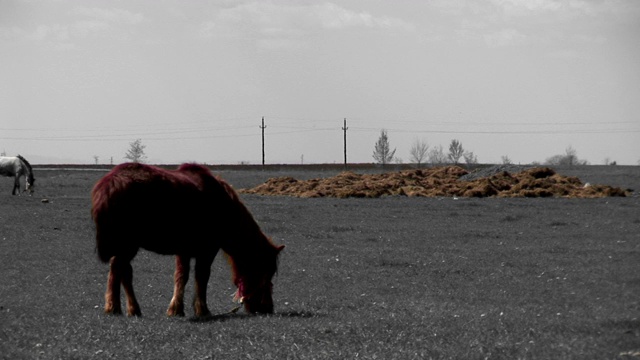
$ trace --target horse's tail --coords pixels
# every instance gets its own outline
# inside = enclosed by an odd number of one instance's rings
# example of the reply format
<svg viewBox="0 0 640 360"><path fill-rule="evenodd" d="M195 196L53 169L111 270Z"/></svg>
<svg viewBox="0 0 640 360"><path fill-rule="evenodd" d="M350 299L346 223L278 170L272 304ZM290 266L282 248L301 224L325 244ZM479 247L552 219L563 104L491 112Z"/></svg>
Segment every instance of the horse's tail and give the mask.
<svg viewBox="0 0 640 360"><path fill-rule="evenodd" d="M92 190L92 201L91 216L95 223L96 239L96 249L99 259L103 262L109 262L112 256L116 255L117 248L116 239L112 233L116 225L112 223L118 209L113 209L118 197L118 179L111 174L108 174L97 183Z"/></svg>

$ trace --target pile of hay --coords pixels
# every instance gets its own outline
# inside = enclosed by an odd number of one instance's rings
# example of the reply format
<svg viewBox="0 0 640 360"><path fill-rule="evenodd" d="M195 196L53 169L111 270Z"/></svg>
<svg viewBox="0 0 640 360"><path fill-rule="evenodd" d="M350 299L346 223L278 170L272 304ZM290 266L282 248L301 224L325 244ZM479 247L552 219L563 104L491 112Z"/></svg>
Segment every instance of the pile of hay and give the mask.
<svg viewBox="0 0 640 360"><path fill-rule="evenodd" d="M321 197L334 197L338 198L357 197L375 198L383 196L395 195L433 197L547 197L592 198L614 196L627 196L623 189L602 185L584 185L578 178L559 175L549 168L532 168L513 174L503 170L490 176L467 181L459 179L468 171L456 166L449 166L426 169L410 170L381 174L358 174L351 172L344 172L334 177L308 180L299 180L289 177L271 178L263 184L251 189L241 189L241 193L268 195L284 195L308 198Z"/></svg>

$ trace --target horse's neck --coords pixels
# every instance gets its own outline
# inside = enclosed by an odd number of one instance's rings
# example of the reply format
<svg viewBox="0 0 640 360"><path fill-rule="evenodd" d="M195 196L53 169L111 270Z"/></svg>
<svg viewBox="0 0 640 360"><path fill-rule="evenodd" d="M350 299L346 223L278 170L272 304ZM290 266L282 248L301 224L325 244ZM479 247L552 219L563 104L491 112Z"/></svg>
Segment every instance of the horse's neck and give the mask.
<svg viewBox="0 0 640 360"><path fill-rule="evenodd" d="M250 275L255 269L261 269L265 261L267 261L271 252L269 248L271 244L266 236L258 229L256 233L250 234L237 234L232 241L230 241L222 249L230 258L233 264L235 278L242 278Z"/></svg>
<svg viewBox="0 0 640 360"><path fill-rule="evenodd" d="M267 241L266 237L257 226L254 230L253 227L249 229L244 229L229 236L230 241L225 241L221 249L234 258L238 257L240 261L245 258L254 254L260 251L256 251L257 249L261 249Z"/></svg>
<svg viewBox="0 0 640 360"><path fill-rule="evenodd" d="M31 167L25 163L26 162L19 158L15 158L18 160L21 169L19 173L26 175L30 180L33 176Z"/></svg>
<svg viewBox="0 0 640 360"><path fill-rule="evenodd" d="M222 218L223 226L233 240L224 242L222 250L230 254L241 254L248 249L254 249L263 246L268 240L253 217L243 203L236 198L232 197L229 205L229 211L225 213Z"/></svg>
<svg viewBox="0 0 640 360"><path fill-rule="evenodd" d="M20 161L20 173L25 175L27 176L31 175L31 172L28 166L22 161Z"/></svg>

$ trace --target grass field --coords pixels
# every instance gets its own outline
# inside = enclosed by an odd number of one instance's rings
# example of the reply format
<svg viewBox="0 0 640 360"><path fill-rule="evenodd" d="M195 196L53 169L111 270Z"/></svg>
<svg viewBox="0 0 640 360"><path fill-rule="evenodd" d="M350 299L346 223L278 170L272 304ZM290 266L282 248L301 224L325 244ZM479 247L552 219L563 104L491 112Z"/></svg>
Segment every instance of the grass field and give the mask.
<svg viewBox="0 0 640 360"><path fill-rule="evenodd" d="M38 186L34 198L10 196L11 180L0 180L0 358L83 359L87 358L188 359L335 359L339 358L392 359L640 359L640 197L593 199L473 199L388 197L379 199L304 199L284 197L242 196L267 235L286 246L274 284L275 316L225 315L233 306L229 271L222 255L215 261L208 297L211 311L220 315L204 320L192 319L190 307L185 318L167 318L164 314L172 294L173 258L141 251L134 261L134 283L144 316L140 318L105 316L102 311L108 266L99 262L94 251L93 226L89 216L89 189L104 172L55 170L35 172ZM570 175L617 186L635 188L640 181L638 167L617 167L615 172L592 174L588 166ZM221 174L237 187L255 186L273 173L225 171ZM317 176L300 172L296 176ZM193 296L190 282L188 300Z"/></svg>

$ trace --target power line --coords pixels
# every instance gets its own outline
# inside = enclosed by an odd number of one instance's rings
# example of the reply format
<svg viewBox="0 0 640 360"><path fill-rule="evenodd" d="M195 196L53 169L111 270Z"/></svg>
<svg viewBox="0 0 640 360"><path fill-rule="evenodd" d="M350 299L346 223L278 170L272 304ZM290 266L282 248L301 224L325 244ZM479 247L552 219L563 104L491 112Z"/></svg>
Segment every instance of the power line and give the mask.
<svg viewBox="0 0 640 360"><path fill-rule="evenodd" d="M599 130L595 129L591 130L587 129L548 130L516 131L484 131L480 130L476 131L458 130L420 130L394 129L386 128L386 130L396 132L426 133L455 134L475 134L500 135L504 134L521 135L544 135L567 134L596 134L617 133L640 132L640 129L611 129ZM353 131L368 132L376 132L381 130L378 128L353 127Z"/></svg>
<svg viewBox="0 0 640 360"><path fill-rule="evenodd" d="M138 130L131 127L125 129L105 127L85 129L73 128L0 128L0 139L7 140L34 141L74 141L78 142L89 141L109 141L126 140L132 137L142 137L146 140L162 141L207 139L220 138L235 138L257 136L254 132L248 130L255 125L205 126L194 126L205 122L188 122L191 126L173 128L176 124L172 122L170 128L151 129L146 131L142 129ZM421 125L408 128L385 128L390 131L402 133L445 134L502 135L545 135L568 134L605 134L636 133L640 132L639 127L618 126L638 123L630 121L620 121L603 123L593 122L506 123L434 122L400 121L406 123L415 123ZM273 135L283 135L297 133L328 131L337 131L338 127L325 127L307 126L303 124L319 121L326 124L329 120L302 118L297 120L296 125L282 126L281 124L291 124L295 120L272 123L270 127L283 130L269 133ZM351 125L348 129L358 132L379 132L379 127ZM505 130L492 130L472 129L479 126L489 127L498 125ZM431 127L446 126L452 127L464 125L465 129L439 129ZM346 117L342 129L346 139ZM532 127L537 129L518 129L518 127ZM266 126L261 126L263 138ZM39 135L29 136L24 133L35 133ZM588 128L597 125L604 128ZM284 118L279 116L276 121ZM12 131L19 134L11 135ZM571 128L557 128L563 126Z"/></svg>

